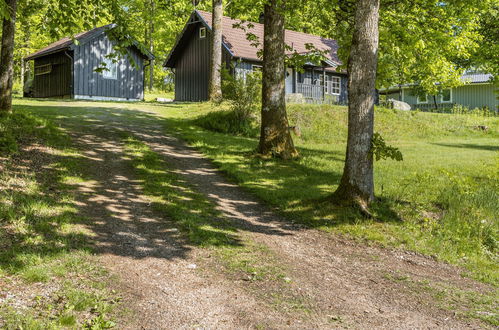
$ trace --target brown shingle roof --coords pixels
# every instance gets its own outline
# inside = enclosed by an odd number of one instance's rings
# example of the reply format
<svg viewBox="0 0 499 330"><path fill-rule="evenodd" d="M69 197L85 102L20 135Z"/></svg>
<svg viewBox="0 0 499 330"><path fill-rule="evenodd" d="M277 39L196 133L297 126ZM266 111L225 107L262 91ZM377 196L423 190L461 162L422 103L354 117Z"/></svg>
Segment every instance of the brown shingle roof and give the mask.
<svg viewBox="0 0 499 330"><path fill-rule="evenodd" d="M65 37L31 54L24 59L26 60L30 60L46 55L70 48L74 43L72 39L68 37ZM111 24L92 29L88 31L82 32L74 36L74 39L80 41L93 38L95 36L100 34L113 25L114 24Z"/></svg>
<svg viewBox="0 0 499 330"><path fill-rule="evenodd" d="M30 60L67 49L71 48L74 44L73 38L65 37L51 44L46 47L35 52L26 57L25 60ZM104 26L98 27L75 35L74 39L80 41L78 42L83 43L89 40L93 39L106 31L115 27L115 24L109 24ZM139 46L138 42L134 41L134 45L141 54L150 59L155 57L148 50L140 46Z"/></svg>
<svg viewBox="0 0 499 330"><path fill-rule="evenodd" d="M260 60L257 55L258 50L262 48L263 42L264 28L263 24L255 23L251 22L252 27L248 27L247 23L241 23L241 21L224 16L222 22L223 40L228 49L232 52L233 56L253 60ZM326 57L338 65L342 63L337 56L338 44L335 40L323 38L315 35L289 30L285 30L285 41L287 45L292 47L296 52L301 54L309 52L306 47L306 44L312 44L318 49L327 51ZM197 11L205 22L211 29L212 19L212 13L203 11ZM247 40L246 35L248 32L257 36L261 45L257 48L251 45L251 41ZM234 24L240 24L246 28L246 32L240 28L234 26Z"/></svg>

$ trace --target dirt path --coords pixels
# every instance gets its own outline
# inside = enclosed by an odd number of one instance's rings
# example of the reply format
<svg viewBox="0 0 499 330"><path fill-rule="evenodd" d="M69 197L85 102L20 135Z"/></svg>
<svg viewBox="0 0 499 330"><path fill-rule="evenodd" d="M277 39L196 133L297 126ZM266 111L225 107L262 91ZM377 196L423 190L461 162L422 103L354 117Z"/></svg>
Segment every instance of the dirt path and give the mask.
<svg viewBox="0 0 499 330"><path fill-rule="evenodd" d="M473 281L462 278L456 268L413 253L370 247L291 224L280 217L256 199L225 179L206 159L175 137L165 135L161 126L153 121L132 125L115 117L111 120L96 117L78 125L70 125L71 134L92 164L90 170L95 180L81 185L80 203L85 215L93 219L91 226L103 263L118 277L121 288L125 293L124 304L135 313L127 328L167 329L190 328L253 328L259 326L277 328L392 328L396 329L433 328L480 328L481 323L458 318L453 311L438 308L431 298L431 292L415 290L412 284L420 280L441 285L480 291L486 288ZM152 211L125 159L117 130L131 132L174 166L181 175L216 204L218 209L238 226L241 237L267 246L287 270L291 284L285 289L308 302L310 309L305 318L273 308L258 295L253 294L246 282L236 280L219 271L192 267L201 260L209 258L207 250L192 246L180 236L174 226L165 216Z"/></svg>

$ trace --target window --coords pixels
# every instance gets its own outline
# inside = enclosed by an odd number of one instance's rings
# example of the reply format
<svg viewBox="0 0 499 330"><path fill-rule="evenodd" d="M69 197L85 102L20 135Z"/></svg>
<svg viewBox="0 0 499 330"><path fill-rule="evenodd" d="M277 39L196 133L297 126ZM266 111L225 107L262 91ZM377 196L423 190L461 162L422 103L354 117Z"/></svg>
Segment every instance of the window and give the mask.
<svg viewBox="0 0 499 330"><path fill-rule="evenodd" d="M451 89L443 89L441 93L441 102L444 103L448 103L452 102L452 93Z"/></svg>
<svg viewBox="0 0 499 330"><path fill-rule="evenodd" d="M428 103L428 94L424 94L424 96L423 97L419 96L417 96L417 103L419 104L424 103Z"/></svg>
<svg viewBox="0 0 499 330"><path fill-rule="evenodd" d="M340 77L334 76L326 76L326 92L327 94L338 95L341 93L341 82Z"/></svg>
<svg viewBox="0 0 499 330"><path fill-rule="evenodd" d="M105 57L104 58L103 63L105 64L105 68L102 72L103 78L108 79L112 79L116 80L117 78L117 72L118 70L117 65L118 63L113 61L112 59Z"/></svg>
<svg viewBox="0 0 499 330"><path fill-rule="evenodd" d="M205 38L206 36L206 29L205 27L201 27L199 31L199 35L200 39Z"/></svg>
<svg viewBox="0 0 499 330"><path fill-rule="evenodd" d="M252 71L262 71L263 69L261 65L252 65Z"/></svg>
<svg viewBox="0 0 499 330"><path fill-rule="evenodd" d="M36 66L34 69L34 74L37 75L42 75L51 73L52 69L52 64L46 64L44 65Z"/></svg>

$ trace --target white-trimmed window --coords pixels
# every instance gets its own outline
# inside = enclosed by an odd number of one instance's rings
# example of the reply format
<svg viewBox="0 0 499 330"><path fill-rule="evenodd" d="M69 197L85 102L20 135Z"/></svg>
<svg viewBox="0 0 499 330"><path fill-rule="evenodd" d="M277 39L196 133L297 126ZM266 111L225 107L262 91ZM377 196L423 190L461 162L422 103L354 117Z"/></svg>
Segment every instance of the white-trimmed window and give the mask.
<svg viewBox="0 0 499 330"><path fill-rule="evenodd" d="M206 27L201 27L199 30L199 38L201 39L206 38Z"/></svg>
<svg viewBox="0 0 499 330"><path fill-rule="evenodd" d="M260 65L252 65L252 71L262 71L263 69L264 68Z"/></svg>
<svg viewBox="0 0 499 330"><path fill-rule="evenodd" d="M109 58L105 57L104 58L103 63L105 64L105 68L102 72L103 78L108 79L112 79L117 80L118 63Z"/></svg>
<svg viewBox="0 0 499 330"><path fill-rule="evenodd" d="M336 76L326 76L328 77L326 81L326 93L329 94L336 95L340 95L341 93L341 78Z"/></svg>
<svg viewBox="0 0 499 330"><path fill-rule="evenodd" d="M417 103L420 104L428 103L428 94L424 94L424 96L419 96L418 94L417 99Z"/></svg>
<svg viewBox="0 0 499 330"><path fill-rule="evenodd" d="M451 103L452 101L452 89L443 89L440 95L440 99L442 103Z"/></svg>

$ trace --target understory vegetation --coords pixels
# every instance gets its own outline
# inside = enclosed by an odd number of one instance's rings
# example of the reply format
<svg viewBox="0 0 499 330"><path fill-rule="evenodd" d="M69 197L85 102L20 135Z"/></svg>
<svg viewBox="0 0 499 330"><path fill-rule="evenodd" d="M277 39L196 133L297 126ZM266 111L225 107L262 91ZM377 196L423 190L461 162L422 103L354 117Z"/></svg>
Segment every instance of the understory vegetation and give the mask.
<svg viewBox="0 0 499 330"><path fill-rule="evenodd" d="M225 113L217 107L207 103L182 106L181 110L166 108L159 110L169 123L168 130L175 129L181 136L200 149L234 180L279 210L292 221L388 246L396 246L435 256L442 260L465 266L470 276L495 285L498 283L497 262L499 222L499 159L497 141L499 137L499 120L495 117L486 117L478 115L438 114L414 111L408 112L377 108L375 130L391 145L400 149L404 157L402 163L384 159L375 164L375 176L377 200L371 208L376 220L366 220L355 210L336 207L328 199L338 184L342 171L347 133L347 107L314 105L289 105L288 110L290 124L300 128L301 136L293 137L301 155L298 161L263 160L252 155L257 141L252 138L202 130L211 126L205 123Z"/></svg>
<svg viewBox="0 0 499 330"><path fill-rule="evenodd" d="M0 328L15 329L81 328L86 327L96 329L107 328L115 325L109 316L118 300L106 286L108 274L94 262L88 242L88 234L83 226L86 220L79 215L74 203L74 185L85 180L83 157L72 147L69 137L49 120L30 114L16 112L11 116L0 119L0 293Z"/></svg>

